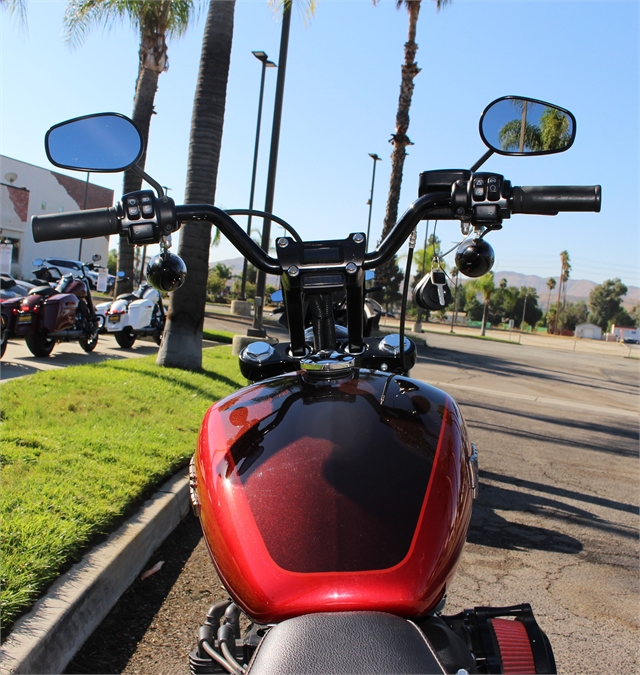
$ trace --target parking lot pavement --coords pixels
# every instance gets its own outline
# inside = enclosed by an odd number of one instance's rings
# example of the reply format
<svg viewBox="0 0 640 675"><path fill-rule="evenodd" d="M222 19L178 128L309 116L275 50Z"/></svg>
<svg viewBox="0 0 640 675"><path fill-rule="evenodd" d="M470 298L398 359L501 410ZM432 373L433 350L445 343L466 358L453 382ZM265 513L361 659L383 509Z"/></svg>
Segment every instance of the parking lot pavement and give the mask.
<svg viewBox="0 0 640 675"><path fill-rule="evenodd" d="M157 352L158 346L149 338L137 340L132 348L127 350L120 348L112 335L100 335L98 344L92 353L85 353L77 342L61 343L56 344L50 356L45 358L36 358L30 352L24 340L10 340L3 358L0 362L0 380L4 381L13 378L33 374L40 370L58 369L73 365L80 365L100 362L105 360L141 357Z"/></svg>

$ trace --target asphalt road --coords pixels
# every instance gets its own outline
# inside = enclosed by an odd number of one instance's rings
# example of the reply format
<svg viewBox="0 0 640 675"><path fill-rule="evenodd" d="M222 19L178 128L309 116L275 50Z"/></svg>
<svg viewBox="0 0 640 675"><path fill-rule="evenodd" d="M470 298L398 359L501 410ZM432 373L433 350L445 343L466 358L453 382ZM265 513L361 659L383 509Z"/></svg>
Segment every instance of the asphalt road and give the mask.
<svg viewBox="0 0 640 675"><path fill-rule="evenodd" d="M448 597L447 614L466 607L530 602L555 651L559 673L638 673L639 605L638 543L639 461L638 412L639 360L429 334L412 375L446 389L458 401L480 454L480 497L475 507L467 545ZM166 560L161 570L146 580L135 583L67 670L76 673L186 673L188 655L208 606L224 594L203 545L196 520L187 519L148 564ZM137 349L154 351L152 343L140 342ZM12 359L11 343L5 358ZM72 345L60 345L60 354Z"/></svg>

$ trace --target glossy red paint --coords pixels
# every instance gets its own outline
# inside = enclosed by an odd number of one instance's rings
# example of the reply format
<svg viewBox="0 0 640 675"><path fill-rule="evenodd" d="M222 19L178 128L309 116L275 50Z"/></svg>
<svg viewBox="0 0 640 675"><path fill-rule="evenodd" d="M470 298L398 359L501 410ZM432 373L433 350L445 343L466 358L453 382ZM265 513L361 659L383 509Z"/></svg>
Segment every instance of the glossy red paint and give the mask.
<svg viewBox="0 0 640 675"><path fill-rule="evenodd" d="M214 562L227 589L246 613L258 622L267 623L317 611L380 610L411 618L425 614L439 602L454 571L466 537L471 507L468 462L470 448L462 418L453 400L439 390L409 378L362 371L347 379L320 384L308 383L301 374L286 375L243 389L213 406L206 415L199 436L195 460L203 530Z"/></svg>

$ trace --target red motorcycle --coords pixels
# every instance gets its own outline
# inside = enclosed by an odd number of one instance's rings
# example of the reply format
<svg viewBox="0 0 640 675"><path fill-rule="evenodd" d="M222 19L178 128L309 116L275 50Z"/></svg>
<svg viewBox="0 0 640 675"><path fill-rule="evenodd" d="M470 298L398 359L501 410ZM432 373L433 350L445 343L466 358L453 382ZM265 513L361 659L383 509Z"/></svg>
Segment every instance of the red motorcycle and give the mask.
<svg viewBox="0 0 640 675"><path fill-rule="evenodd" d="M408 289L405 285L400 333L383 337L363 337L365 272L387 262L409 238L408 280L417 224L425 217L460 221L464 237L455 255L459 270L478 277L492 267L493 253L485 238L515 212L554 215L561 211L600 211L600 187L515 187L501 175L477 170L493 152L515 155L561 152L572 145L576 119L566 110L532 99L505 97L490 104L481 117L480 134L490 150L469 170L428 171L420 175L420 195L377 249L368 252L365 235L357 232L342 240L303 242L291 226L269 214L292 235L276 239L277 258L271 257L251 240L231 216L261 211L223 211L211 205L176 205L159 189L128 194L116 208L33 218L35 241L121 234L134 244L161 243L161 253L148 265L147 279L160 290L173 290L184 281L183 261L168 251L167 237L185 222L207 220L216 226L253 265L267 273L280 274L291 342L273 345L257 340L240 352L240 371L254 383L211 406L203 421L190 471L192 497L214 565L232 600L212 606L198 636L197 648L190 656L191 673L458 673L555 673L553 651L528 604L506 607L478 607L448 616L443 614L447 591L463 549L478 485L478 457L457 404L447 393L407 376L416 359L416 345L403 334ZM132 122L116 114L82 117L51 128L46 139L49 157L58 166L83 170L122 170L135 165L143 145ZM416 302L427 308L445 307L450 292L440 264L415 291ZM337 331L332 298L337 292L346 295L346 331ZM305 317L310 310L312 331L305 334ZM112 154L126 147L130 156ZM78 156L86 149L92 160Z"/></svg>
<svg viewBox="0 0 640 675"><path fill-rule="evenodd" d="M54 282L55 286L43 285L32 289L19 306L15 320L14 335L25 339L27 345L32 354L37 357L49 357L57 341L77 341L85 352L91 352L95 349L103 319L96 314L91 295L89 281L84 272L63 274L56 268L44 266L35 273L38 279L49 282ZM43 261L39 259L34 261L33 265L44 265Z"/></svg>

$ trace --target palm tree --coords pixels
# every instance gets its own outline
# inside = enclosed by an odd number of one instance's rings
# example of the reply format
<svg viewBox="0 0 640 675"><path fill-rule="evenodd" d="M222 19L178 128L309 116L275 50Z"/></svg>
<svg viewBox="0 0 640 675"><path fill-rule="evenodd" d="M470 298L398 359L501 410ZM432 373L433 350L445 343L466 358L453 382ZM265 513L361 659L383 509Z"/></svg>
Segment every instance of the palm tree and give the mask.
<svg viewBox="0 0 640 675"><path fill-rule="evenodd" d="M564 303L566 299L566 283L569 278L571 267L568 251L566 250L560 253L561 263L561 271L559 279L558 290L559 288L555 321L554 332L557 332L562 329L561 315Z"/></svg>
<svg viewBox="0 0 640 675"><path fill-rule="evenodd" d="M486 324L489 304L492 294L496 289L493 272L490 272L478 278L473 281L473 287L478 291L482 293L484 305L483 310L481 336L486 336Z"/></svg>
<svg viewBox="0 0 640 675"><path fill-rule="evenodd" d="M502 150L522 152L529 151L539 151L543 149L542 144L540 128L533 124L526 122L523 128L521 120L512 120L503 126L499 132L499 140ZM521 133L524 127L524 134Z"/></svg>
<svg viewBox="0 0 640 675"><path fill-rule="evenodd" d="M148 140L151 118L154 113L154 101L160 74L168 69L168 57L167 38L179 37L184 34L193 15L195 5L194 0L70 0L64 16L65 41L73 47L79 46L90 29L95 26L107 26L116 20L127 19L139 33L140 38L138 75L136 85L132 118L141 131L146 147ZM118 280L116 293L131 291L134 281L134 249L125 238L120 238L118 261L118 271L125 272L124 280ZM123 194L141 189L142 179L138 174L130 170L124 173ZM146 151L137 164L143 169L146 157Z"/></svg>
<svg viewBox="0 0 640 675"><path fill-rule="evenodd" d="M571 125L569 117L562 112L548 106L542 114L540 118L540 138L542 149L547 150L561 149L566 147L571 137Z"/></svg>
<svg viewBox="0 0 640 675"><path fill-rule="evenodd" d="M550 299L552 290L556 287L556 283L555 278L551 277L547 280L546 284L549 289L549 292L547 308L547 313L548 315L550 304ZM547 322L547 327L548 325L548 320Z"/></svg>
<svg viewBox="0 0 640 675"><path fill-rule="evenodd" d="M399 99L396 118L396 129L390 140L394 148L391 157L391 168L390 185L382 234L383 241L396 222L397 218L404 163L406 155L406 147L412 144L407 134L409 123L409 114L414 86L414 79L421 70L414 59L419 45L415 42L418 17L421 5L421 0L396 0L396 5L398 9L405 5L409 15L408 34L408 39L404 46L405 56L402 73ZM392 262L376 268L376 280L384 286L390 276ZM437 11L451 0L435 0ZM373 0L376 5L378 0Z"/></svg>
<svg viewBox="0 0 640 675"><path fill-rule="evenodd" d="M222 135L234 21L235 0L215 0L210 2L205 28L191 124L185 203L214 203ZM205 308L209 250L211 242L211 225L203 221L187 224L182 228L178 253L186 262L188 273L185 285L171 295L166 329L157 359L157 365L196 370L202 367L202 334Z"/></svg>
<svg viewBox="0 0 640 675"><path fill-rule="evenodd" d="M210 3L205 30L192 118L185 203L214 203L218 167L222 135L228 75L233 31L235 0L215 0ZM167 325L156 363L163 366L200 370L202 363L202 332L204 320L209 249L211 244L211 225L205 222L185 224L181 231L179 254L187 264L188 274L184 286L173 293L170 299ZM280 3L272 2L276 9L291 10L291 0L284 0ZM316 0L303 0L309 15L313 12Z"/></svg>

